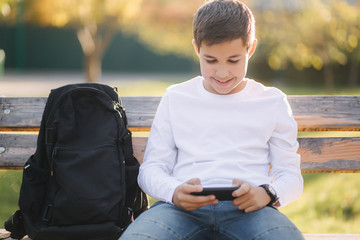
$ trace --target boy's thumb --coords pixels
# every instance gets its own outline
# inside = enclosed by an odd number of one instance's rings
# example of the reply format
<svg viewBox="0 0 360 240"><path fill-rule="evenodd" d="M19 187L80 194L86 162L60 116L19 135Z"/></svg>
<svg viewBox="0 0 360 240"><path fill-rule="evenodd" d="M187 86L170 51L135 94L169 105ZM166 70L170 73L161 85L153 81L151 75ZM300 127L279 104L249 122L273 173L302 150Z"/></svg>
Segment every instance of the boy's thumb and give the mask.
<svg viewBox="0 0 360 240"><path fill-rule="evenodd" d="M239 179L233 179L233 186L235 187L239 187L245 182Z"/></svg>

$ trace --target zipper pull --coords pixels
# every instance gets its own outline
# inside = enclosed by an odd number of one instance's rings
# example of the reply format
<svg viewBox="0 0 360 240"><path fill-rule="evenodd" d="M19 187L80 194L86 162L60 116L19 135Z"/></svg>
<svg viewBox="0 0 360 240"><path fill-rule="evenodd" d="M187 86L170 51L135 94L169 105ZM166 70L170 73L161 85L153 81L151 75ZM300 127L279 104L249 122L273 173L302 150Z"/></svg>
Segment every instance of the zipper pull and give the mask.
<svg viewBox="0 0 360 240"><path fill-rule="evenodd" d="M124 110L125 112L125 108L118 102L114 101L113 100L114 110L118 112L121 118L123 118L122 113Z"/></svg>
<svg viewBox="0 0 360 240"><path fill-rule="evenodd" d="M50 170L50 175L53 176L54 176L53 163L51 163Z"/></svg>
<svg viewBox="0 0 360 240"><path fill-rule="evenodd" d="M113 100L113 104L116 110L121 110L125 111L125 109L122 105L121 103L114 101Z"/></svg>

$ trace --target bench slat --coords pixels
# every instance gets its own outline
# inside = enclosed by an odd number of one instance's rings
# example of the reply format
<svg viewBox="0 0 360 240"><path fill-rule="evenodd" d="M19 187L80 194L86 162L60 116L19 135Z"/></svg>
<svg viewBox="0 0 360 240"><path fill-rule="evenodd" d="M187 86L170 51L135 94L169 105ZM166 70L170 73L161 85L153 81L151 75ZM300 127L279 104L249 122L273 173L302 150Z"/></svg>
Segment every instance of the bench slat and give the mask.
<svg viewBox="0 0 360 240"><path fill-rule="evenodd" d="M302 157L302 163L301 167L304 172L360 172L360 138L330 138L298 138L300 144L299 153ZM6 149L4 153L0 153L0 168L17 167L22 167L31 154L35 153L37 134L31 134L25 135L17 134L0 134L0 147L4 147ZM134 137L133 140L134 153L137 159L141 162L143 157L144 152L147 141L147 137Z"/></svg>
<svg viewBox="0 0 360 240"><path fill-rule="evenodd" d="M0 130L11 130L12 127L16 130L23 128L27 128L38 129L40 125L43 111L46 103L47 98L39 97L21 97L13 98L0 98ZM161 97L123 97L122 99L124 107L125 107L130 127L141 128L145 127L149 128L151 124Z"/></svg>
<svg viewBox="0 0 360 240"><path fill-rule="evenodd" d="M294 116L298 123L299 131L340 131L360 131L360 96L313 96L305 95L297 96L293 95L288 97L289 103L292 108Z"/></svg>
<svg viewBox="0 0 360 240"><path fill-rule="evenodd" d="M334 137L332 138L300 138L298 139L300 146L298 153L302 156L302 163L301 168L309 172L360 172L360 138L338 138Z"/></svg>
<svg viewBox="0 0 360 240"><path fill-rule="evenodd" d="M29 134L25 135L19 134L0 134L0 168L4 167L9 168L13 168L20 167L24 166L25 161L30 157L30 155L34 153L36 149L37 134Z"/></svg>
<svg viewBox="0 0 360 240"><path fill-rule="evenodd" d="M37 138L37 134L0 134L0 149L4 148L4 152L0 152L0 169L3 168L9 169L10 168L22 168L30 156L35 153L36 149ZM133 137L133 143L134 153L135 157L141 161L143 157L147 140L147 138L143 137Z"/></svg>
<svg viewBox="0 0 360 240"><path fill-rule="evenodd" d="M294 116L298 123L299 131L325 131L330 130L353 131L360 131L360 96L288 96L289 102L293 110ZM46 98L0 98L0 130L8 130L11 128L39 128L42 114L46 102ZM123 104L126 109L130 127L134 129L141 128L149 129L161 97L122 97Z"/></svg>
<svg viewBox="0 0 360 240"><path fill-rule="evenodd" d="M29 97L29 98L0 98L0 128L10 128L14 127L15 128L19 127L30 128L39 128L43 111L46 103L46 98Z"/></svg>

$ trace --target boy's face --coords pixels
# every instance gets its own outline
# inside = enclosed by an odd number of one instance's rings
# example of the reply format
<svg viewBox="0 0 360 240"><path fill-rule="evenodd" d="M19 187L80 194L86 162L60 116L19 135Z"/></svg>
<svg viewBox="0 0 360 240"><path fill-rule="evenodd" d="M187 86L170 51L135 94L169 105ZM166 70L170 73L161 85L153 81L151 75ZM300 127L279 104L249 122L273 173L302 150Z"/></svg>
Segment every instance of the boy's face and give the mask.
<svg viewBox="0 0 360 240"><path fill-rule="evenodd" d="M195 49L199 57L201 73L204 78L204 86L206 90L212 93L224 95L236 93L242 90L247 83L243 80L246 74L248 61L255 50L256 44L255 40L249 51L244 45L241 38L216 44L210 46L205 43L201 44L200 50L196 45L194 41L193 42Z"/></svg>

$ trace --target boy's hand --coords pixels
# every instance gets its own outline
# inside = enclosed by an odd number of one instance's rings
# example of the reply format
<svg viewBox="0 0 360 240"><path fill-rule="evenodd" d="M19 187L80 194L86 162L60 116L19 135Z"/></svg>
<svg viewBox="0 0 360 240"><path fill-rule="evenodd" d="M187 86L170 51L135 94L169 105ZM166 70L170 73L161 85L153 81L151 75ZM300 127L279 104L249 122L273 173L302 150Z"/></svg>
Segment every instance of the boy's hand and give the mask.
<svg viewBox="0 0 360 240"><path fill-rule="evenodd" d="M192 179L191 179L177 187L174 192L173 199L173 203L178 207L186 211L192 211L204 206L213 204L217 204L218 202L214 195L204 196L196 196L189 194L192 192L201 192L203 188L202 188L201 184L200 179L196 178Z"/></svg>
<svg viewBox="0 0 360 240"><path fill-rule="evenodd" d="M243 210L247 213L255 211L260 209L266 206L270 201L270 197L266 192L264 188L260 187L256 187L249 184L238 179L234 179L233 181L233 185L240 188L233 192L233 196L237 198L232 201L233 205L238 207L239 210Z"/></svg>

